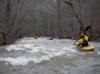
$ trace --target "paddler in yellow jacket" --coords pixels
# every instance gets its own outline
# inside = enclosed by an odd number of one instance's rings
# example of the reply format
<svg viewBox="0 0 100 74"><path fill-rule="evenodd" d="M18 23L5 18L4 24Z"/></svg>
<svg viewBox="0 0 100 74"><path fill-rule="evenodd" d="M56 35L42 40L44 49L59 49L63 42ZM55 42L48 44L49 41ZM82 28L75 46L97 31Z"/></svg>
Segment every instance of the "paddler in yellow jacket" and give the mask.
<svg viewBox="0 0 100 74"><path fill-rule="evenodd" d="M81 47L89 46L88 42L88 38L87 34L82 32L80 35L80 38L76 43L77 46L83 48Z"/></svg>

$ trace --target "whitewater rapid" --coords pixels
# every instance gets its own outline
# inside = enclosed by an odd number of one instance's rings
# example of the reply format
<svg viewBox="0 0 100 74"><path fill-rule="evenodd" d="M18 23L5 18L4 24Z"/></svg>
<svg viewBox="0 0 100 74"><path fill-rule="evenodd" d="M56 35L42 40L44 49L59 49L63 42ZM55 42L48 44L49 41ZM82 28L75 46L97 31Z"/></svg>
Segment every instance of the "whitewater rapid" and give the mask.
<svg viewBox="0 0 100 74"><path fill-rule="evenodd" d="M47 37L43 37L36 39L31 38L33 37L24 37L24 38L17 40L15 43L8 46L6 46L6 49L8 53L9 51L9 55L4 56L0 57L0 61L4 61L7 63L5 64L18 65L25 65L29 63L30 62L37 63L41 63L43 61L50 61L50 59L57 56L64 55L64 54L70 57L76 56L78 53L78 51L73 44L74 44L75 41L74 40L64 39L56 39L56 38L52 40L48 40L50 39Z"/></svg>

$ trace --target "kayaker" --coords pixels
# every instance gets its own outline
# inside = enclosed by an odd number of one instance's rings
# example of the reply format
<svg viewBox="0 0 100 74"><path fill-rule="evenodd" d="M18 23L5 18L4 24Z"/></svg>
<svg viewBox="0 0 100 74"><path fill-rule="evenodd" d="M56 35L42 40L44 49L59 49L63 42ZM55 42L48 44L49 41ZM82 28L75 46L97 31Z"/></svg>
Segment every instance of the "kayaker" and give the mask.
<svg viewBox="0 0 100 74"><path fill-rule="evenodd" d="M76 43L76 44L78 47L82 47L89 46L88 41L88 37L86 33L85 32L81 32L80 37L80 38Z"/></svg>

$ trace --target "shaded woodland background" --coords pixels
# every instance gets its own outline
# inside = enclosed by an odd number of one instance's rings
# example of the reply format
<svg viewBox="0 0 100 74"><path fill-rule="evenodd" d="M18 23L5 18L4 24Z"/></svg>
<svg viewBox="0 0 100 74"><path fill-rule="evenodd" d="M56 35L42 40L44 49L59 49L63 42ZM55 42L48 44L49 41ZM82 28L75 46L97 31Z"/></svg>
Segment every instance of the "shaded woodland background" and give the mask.
<svg viewBox="0 0 100 74"><path fill-rule="evenodd" d="M93 40L100 41L100 4L100 0L0 0L0 45L2 45L14 42L16 39L27 36L44 36L62 38L66 38L77 39L79 35L80 32L87 26L91 26L91 28L88 33L89 36L91 40Z"/></svg>

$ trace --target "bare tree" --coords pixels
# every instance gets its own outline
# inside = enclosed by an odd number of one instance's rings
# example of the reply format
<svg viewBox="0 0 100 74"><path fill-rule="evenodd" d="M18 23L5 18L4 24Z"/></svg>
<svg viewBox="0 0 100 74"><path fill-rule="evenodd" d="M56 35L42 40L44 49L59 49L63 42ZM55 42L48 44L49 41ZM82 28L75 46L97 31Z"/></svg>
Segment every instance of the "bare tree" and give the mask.
<svg viewBox="0 0 100 74"><path fill-rule="evenodd" d="M75 8L73 7L75 7L73 3L73 0L64 0L64 4L65 3L70 6L73 12L74 17L75 16L78 21L80 25L80 31L83 31L84 27L84 25L81 18L81 0L79 0L79 7L78 12L78 14L76 9L75 11Z"/></svg>
<svg viewBox="0 0 100 74"><path fill-rule="evenodd" d="M21 21L22 23L26 14L25 12L21 17L20 15L24 4L25 0L3 0L2 3L2 13L1 13L3 16L2 20L3 19L1 26L3 27L2 31L1 31L3 36L5 36L5 38L2 37L2 40L6 43L2 43L5 44L8 42L4 39L11 40L12 39L11 36L15 36L16 37L17 36L19 31L20 31L22 27L22 24ZM8 36L10 39L7 39Z"/></svg>
<svg viewBox="0 0 100 74"><path fill-rule="evenodd" d="M58 37L61 38L63 37L63 28L61 15L61 0L57 0L57 9L58 15L57 13L58 17L57 16L58 21L57 19L58 23L57 22L58 25Z"/></svg>

